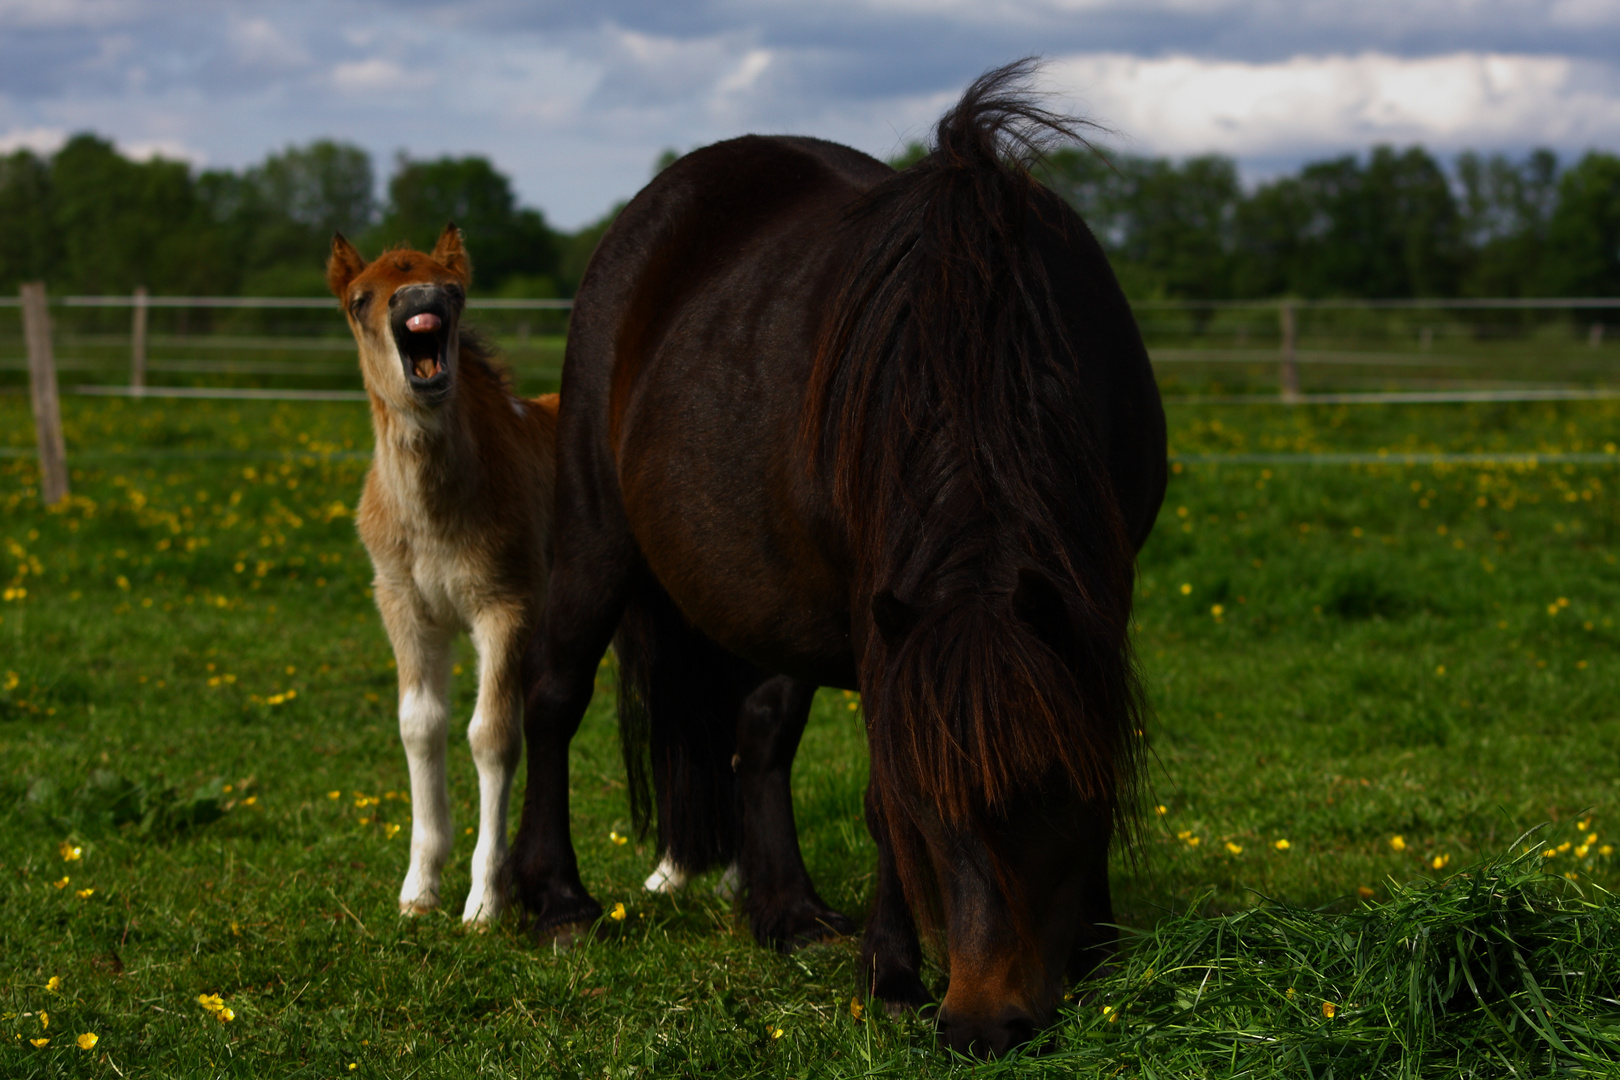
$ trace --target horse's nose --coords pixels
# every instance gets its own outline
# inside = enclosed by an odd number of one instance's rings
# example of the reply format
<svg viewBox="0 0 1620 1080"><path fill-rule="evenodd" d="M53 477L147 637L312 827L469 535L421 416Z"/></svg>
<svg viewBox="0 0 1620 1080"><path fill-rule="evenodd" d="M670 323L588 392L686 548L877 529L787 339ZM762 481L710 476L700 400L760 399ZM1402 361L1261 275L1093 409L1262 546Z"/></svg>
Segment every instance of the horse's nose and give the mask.
<svg viewBox="0 0 1620 1080"><path fill-rule="evenodd" d="M994 1016L953 1013L944 1007L940 1011L937 1024L937 1036L940 1043L962 1054L982 1059L998 1057L1033 1039L1036 1027L1035 1020L1027 1011L1015 1006L1007 1006Z"/></svg>

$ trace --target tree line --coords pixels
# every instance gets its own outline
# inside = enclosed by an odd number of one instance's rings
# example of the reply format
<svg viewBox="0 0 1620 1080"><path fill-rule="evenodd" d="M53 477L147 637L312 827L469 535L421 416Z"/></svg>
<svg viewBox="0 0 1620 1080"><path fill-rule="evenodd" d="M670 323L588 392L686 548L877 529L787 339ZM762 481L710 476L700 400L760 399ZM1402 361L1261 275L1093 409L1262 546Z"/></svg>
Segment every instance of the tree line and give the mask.
<svg viewBox="0 0 1620 1080"><path fill-rule="evenodd" d="M1059 149L1041 165L1041 178L1075 205L1103 243L1131 297L1189 299L1298 297L1620 296L1620 156L1594 151L1566 164L1548 149L1520 156L1461 154L1449 170L1424 149L1379 146L1367 154L1333 157L1245 189L1232 159L1213 155L1182 159L1106 155L1081 146ZM571 297L593 248L618 210L574 233L552 229L540 210L520 205L509 180L484 157L398 158L380 201L372 158L361 148L328 140L286 149L243 171L201 170L171 159L130 160L105 139L81 133L48 157L24 149L0 158L0 290L13 293L21 281L44 280L54 293L122 294L142 284L158 295L321 295L322 267L332 231L343 231L369 253L399 243L428 248L447 219L462 226L475 259L475 291L488 296ZM891 162L902 167L923 152L915 145ZM654 171L678 157L666 151Z"/></svg>
<svg viewBox="0 0 1620 1080"><path fill-rule="evenodd" d="M509 179L483 157L396 160L383 201L376 198L376 176L370 156L358 147L328 140L288 148L245 170L194 170L184 162L162 159L130 160L105 139L81 133L48 158L22 149L0 159L0 290L13 293L21 281L44 280L54 294L127 294L140 284L159 295L324 295L324 263L333 231L343 231L369 255L398 243L428 249L448 220L462 227L474 258L477 293L539 298L571 295L608 218L573 234L552 229L538 209L520 206Z"/></svg>

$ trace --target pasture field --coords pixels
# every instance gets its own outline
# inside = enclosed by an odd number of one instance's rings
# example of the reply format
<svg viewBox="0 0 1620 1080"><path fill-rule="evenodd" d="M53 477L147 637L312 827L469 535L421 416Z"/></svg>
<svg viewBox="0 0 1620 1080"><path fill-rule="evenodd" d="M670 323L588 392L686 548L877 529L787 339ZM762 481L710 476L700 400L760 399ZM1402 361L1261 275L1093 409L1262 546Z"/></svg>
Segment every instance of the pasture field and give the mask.
<svg viewBox="0 0 1620 1080"><path fill-rule="evenodd" d="M517 919L471 934L449 913L402 921L394 912L410 826L389 649L367 592L369 566L350 517L371 444L364 405L66 399L73 500L52 512L39 507L26 397L0 402L0 689L0 1074L11 1076L937 1076L1002 1073L1113 1076L1614 1075L1617 858L1620 829L1620 504L1620 401L1354 408L1175 406L1169 412L1178 470L1139 571L1137 650L1154 712L1142 842L1114 873L1118 921L1140 937L1127 963L1061 1017L1050 1052L977 1067L935 1049L928 1019L852 1015L856 943L841 940L784 957L758 949L704 882L677 899L639 891L655 853L630 832L607 667L572 758L573 825L584 879L610 911L598 939L561 954L532 944ZM860 918L871 897L873 850L859 816L866 760L856 698L822 691L794 775L806 859L827 900ZM1530 968L1501 951L1482 1010L1456 980L1465 932L1501 945L1515 926ZM1405 464L1402 453L1597 454L1568 462ZM1363 465L1210 461L1211 456L1386 451L1386 460ZM453 733L450 762L458 824L470 824L477 789L464 737ZM458 911L470 836L447 871L448 912ZM465 644L454 692L463 723L472 703Z"/></svg>

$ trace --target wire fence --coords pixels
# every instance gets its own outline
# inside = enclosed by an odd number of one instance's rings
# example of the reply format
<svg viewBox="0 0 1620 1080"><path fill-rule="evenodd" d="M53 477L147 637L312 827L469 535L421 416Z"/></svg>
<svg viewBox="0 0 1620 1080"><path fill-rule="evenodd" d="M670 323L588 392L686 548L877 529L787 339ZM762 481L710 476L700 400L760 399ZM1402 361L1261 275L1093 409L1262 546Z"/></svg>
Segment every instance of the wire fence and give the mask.
<svg viewBox="0 0 1620 1080"><path fill-rule="evenodd" d="M1417 300L1138 301L1133 305L1168 403L1258 405L1287 404L1377 405L1490 401L1576 400L1612 397L1620 387L1620 298L1470 298ZM62 393L224 399L357 401L363 399L352 340L335 300L312 297L149 296L139 292L128 296L66 296L47 299ZM566 299L472 298L468 303L472 322L494 341L527 389L552 389L560 374L570 301ZM19 297L0 297L0 388L22 393L27 371Z"/></svg>
<svg viewBox="0 0 1620 1080"><path fill-rule="evenodd" d="M1133 304L1167 406L1382 406L1620 399L1620 298L1468 299L1394 300L1139 301ZM365 401L353 339L334 299L309 297L109 296L46 296L40 286L26 286L20 297L0 297L0 393L32 393L36 419L55 411L57 395L234 401L343 403ZM561 299L471 298L469 321L502 352L524 393L555 389L560 378L571 300ZM1188 464L1279 464L1470 463L1472 455L1228 454L1181 456ZM1616 464L1614 454L1485 456L1493 463ZM41 451L9 446L0 456L59 457L45 424L39 426Z"/></svg>

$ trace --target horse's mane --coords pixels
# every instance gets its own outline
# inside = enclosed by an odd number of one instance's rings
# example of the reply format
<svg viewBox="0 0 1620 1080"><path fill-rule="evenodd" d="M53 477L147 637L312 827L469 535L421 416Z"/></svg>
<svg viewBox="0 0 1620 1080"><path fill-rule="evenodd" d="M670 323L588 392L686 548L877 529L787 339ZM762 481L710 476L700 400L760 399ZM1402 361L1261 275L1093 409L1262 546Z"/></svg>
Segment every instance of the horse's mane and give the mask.
<svg viewBox="0 0 1620 1080"><path fill-rule="evenodd" d="M923 813L953 828L991 828L1014 795L1074 791L1107 815L1128 819L1137 768L1140 698L1128 637L1134 557L1092 427L1076 351L1041 250L1068 258L1085 226L1029 172L1046 143L1078 139L1077 122L1049 113L1024 88L1035 64L1028 59L983 75L939 122L927 157L873 189L851 210L846 225L862 238L816 356L802 437L851 533L859 596L903 609L915 622L888 634L870 610L852 613L868 629L858 663L872 755L872 785L909 893L927 876L913 822Z"/></svg>

